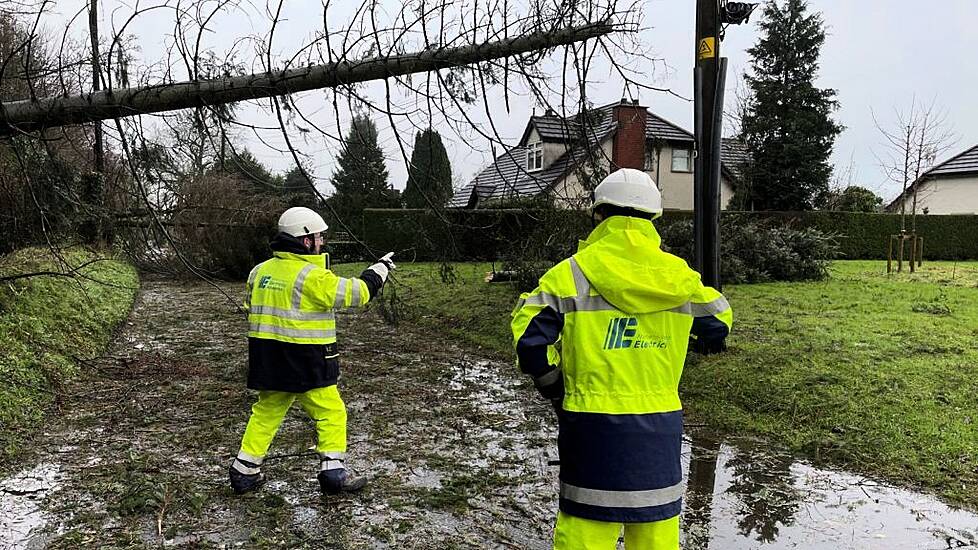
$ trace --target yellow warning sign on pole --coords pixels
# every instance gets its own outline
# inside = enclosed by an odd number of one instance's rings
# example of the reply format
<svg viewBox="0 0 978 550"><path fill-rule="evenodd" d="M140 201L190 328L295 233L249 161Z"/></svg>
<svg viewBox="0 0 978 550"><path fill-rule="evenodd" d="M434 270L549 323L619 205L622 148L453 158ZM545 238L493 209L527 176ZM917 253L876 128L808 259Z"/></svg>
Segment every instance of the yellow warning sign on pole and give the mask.
<svg viewBox="0 0 978 550"><path fill-rule="evenodd" d="M699 41L697 49L697 59L700 60L716 57L715 42L715 37L706 37Z"/></svg>

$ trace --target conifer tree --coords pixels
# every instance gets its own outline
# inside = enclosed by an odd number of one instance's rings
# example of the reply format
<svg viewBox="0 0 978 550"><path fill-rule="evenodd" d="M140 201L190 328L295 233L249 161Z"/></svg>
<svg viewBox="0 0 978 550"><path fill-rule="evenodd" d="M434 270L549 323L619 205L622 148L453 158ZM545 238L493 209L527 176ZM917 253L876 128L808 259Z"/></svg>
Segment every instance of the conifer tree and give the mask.
<svg viewBox="0 0 978 550"><path fill-rule="evenodd" d="M316 193L312 188L302 170L297 166L291 169L284 175L283 182L283 192L287 203L291 206L304 206L315 209L318 205L318 197Z"/></svg>
<svg viewBox="0 0 978 550"><path fill-rule="evenodd" d="M742 115L741 136L752 155L743 184L736 189L735 206L746 209L769 210L811 210L821 201L828 191L832 169L829 162L835 138L844 129L830 117L838 107L835 90L816 88L814 81L817 75L820 49L825 40L824 23L820 13L807 14L807 2L803 0L787 0L783 2L773 0L765 5L760 27L763 37L747 52L752 56L750 73L745 76L749 94Z"/></svg>
<svg viewBox="0 0 978 550"><path fill-rule="evenodd" d="M331 179L335 192L328 200L337 214L346 221L358 220L364 208L394 208L399 206L398 196L390 186L383 153L378 143L378 133L375 125L365 114L355 114L352 121L342 149L337 159L338 166Z"/></svg>
<svg viewBox="0 0 978 550"><path fill-rule="evenodd" d="M420 132L416 135L415 146L412 154L407 183L403 196L406 208L423 208L444 207L451 198L453 193L451 168L447 153L439 134L429 127L424 132Z"/></svg>

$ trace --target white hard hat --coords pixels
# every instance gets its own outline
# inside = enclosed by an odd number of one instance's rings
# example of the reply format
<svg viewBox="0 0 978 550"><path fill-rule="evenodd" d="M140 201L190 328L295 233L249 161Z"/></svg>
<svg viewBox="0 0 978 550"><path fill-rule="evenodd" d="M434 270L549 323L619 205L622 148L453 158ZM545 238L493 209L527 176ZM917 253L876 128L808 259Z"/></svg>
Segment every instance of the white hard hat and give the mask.
<svg viewBox="0 0 978 550"><path fill-rule="evenodd" d="M604 178L594 191L593 209L603 204L607 204L625 208L629 208L643 212L653 214L653 218L659 217L662 212L662 203L660 191L651 176L640 170L628 168L624 168L613 172Z"/></svg>
<svg viewBox="0 0 978 550"><path fill-rule="evenodd" d="M314 211L305 207L292 207L285 211L280 217L278 223L278 230L294 237L299 237L319 233L327 230L328 226L322 217Z"/></svg>

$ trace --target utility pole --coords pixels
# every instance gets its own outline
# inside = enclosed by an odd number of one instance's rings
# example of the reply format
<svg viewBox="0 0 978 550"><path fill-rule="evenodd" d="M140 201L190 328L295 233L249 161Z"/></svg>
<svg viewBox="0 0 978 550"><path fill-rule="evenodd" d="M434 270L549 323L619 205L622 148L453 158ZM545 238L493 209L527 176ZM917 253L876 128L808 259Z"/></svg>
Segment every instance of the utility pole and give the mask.
<svg viewBox="0 0 978 550"><path fill-rule="evenodd" d="M89 27L92 53L93 92L98 93L101 89L101 72L99 55L98 18L97 8L98 0L91 0L89 12ZM94 159L95 171L99 174L103 174L104 168L103 129L100 121L96 121L94 131Z"/></svg>
<svg viewBox="0 0 978 550"><path fill-rule="evenodd" d="M718 92L722 101L723 81L720 77L719 46L719 0L697 0L696 11L696 29L694 81L694 126L696 153L694 168L694 224L695 264L701 275L704 284L720 290L719 247L719 147L713 146L720 141L720 136L715 131L716 121L722 119L722 104L717 105Z"/></svg>
<svg viewBox="0 0 978 550"><path fill-rule="evenodd" d="M720 43L723 37L722 24L739 24L747 21L756 4L729 2L725 0L696 0L696 26L694 84L694 127L696 150L694 169L694 218L695 264L701 275L704 284L721 290L720 269L720 201L721 147L724 91L727 60L720 57Z"/></svg>

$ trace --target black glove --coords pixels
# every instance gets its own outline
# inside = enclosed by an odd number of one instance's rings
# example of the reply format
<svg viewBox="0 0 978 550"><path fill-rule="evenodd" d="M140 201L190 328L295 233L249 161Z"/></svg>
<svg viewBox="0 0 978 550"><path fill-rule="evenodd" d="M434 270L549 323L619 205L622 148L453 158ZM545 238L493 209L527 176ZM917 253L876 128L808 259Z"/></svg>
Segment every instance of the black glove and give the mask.
<svg viewBox="0 0 978 550"><path fill-rule="evenodd" d="M727 347L726 348L725 338L708 340L703 338L698 338L692 341L692 350L697 353L704 355L710 355L720 353L726 351Z"/></svg>
<svg viewBox="0 0 978 550"><path fill-rule="evenodd" d="M534 384L541 396L552 401L554 400L558 400L562 401L564 394L564 381L562 376L558 376L552 383L545 385L539 385L535 379Z"/></svg>
<svg viewBox="0 0 978 550"><path fill-rule="evenodd" d="M394 263L392 259L394 252L389 252L378 260L379 263L382 263L388 267L388 269L392 271L396 269L396 265Z"/></svg>
<svg viewBox="0 0 978 550"><path fill-rule="evenodd" d="M381 287L387 280L390 272L397 268L392 260L393 252L390 252L379 259L378 259L376 263L368 267L366 271L371 271L379 277L381 281Z"/></svg>
<svg viewBox="0 0 978 550"><path fill-rule="evenodd" d="M562 405L563 397L559 398L551 399L550 401L555 413L559 418L563 411Z"/></svg>

